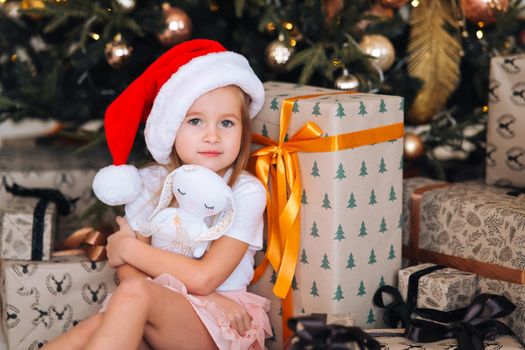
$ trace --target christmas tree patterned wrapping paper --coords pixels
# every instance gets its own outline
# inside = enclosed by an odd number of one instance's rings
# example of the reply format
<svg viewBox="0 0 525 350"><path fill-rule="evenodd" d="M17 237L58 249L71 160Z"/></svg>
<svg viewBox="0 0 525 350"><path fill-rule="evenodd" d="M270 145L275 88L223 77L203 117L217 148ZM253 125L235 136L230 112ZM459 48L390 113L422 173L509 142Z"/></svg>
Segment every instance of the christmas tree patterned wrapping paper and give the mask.
<svg viewBox="0 0 525 350"><path fill-rule="evenodd" d="M333 314L350 313L354 315L356 326L376 327L382 324L382 316L379 309L372 305L372 296L376 289L383 284L394 284L400 266L401 252L402 155L403 143L401 139L334 152L298 153L302 185L300 223L301 229L298 261L292 283L294 316L312 313L324 313ZM323 135L335 135L403 122L403 101L401 97L366 94L330 95L295 101L288 131L290 137L308 121L314 121L323 131ZM253 131L277 140L279 132L279 111L283 99L301 95L340 92L333 90L285 83L265 82L266 101L262 111L252 122ZM262 278L249 290L272 299L270 318L276 335L267 344L272 348L280 348L282 343L281 308L280 299L273 296L272 290L277 275L269 266Z"/></svg>
<svg viewBox="0 0 525 350"><path fill-rule="evenodd" d="M469 306L474 297L479 294L478 277L474 274L450 268L445 268L433 272L420 278L418 284L418 290L417 307L433 309L443 311L450 311ZM433 264L421 264L400 270L398 274L398 288L404 301L407 302L408 284L409 278L413 273L435 265Z"/></svg>
<svg viewBox="0 0 525 350"><path fill-rule="evenodd" d="M404 330L394 329L372 329L367 331L378 341L379 341L383 350L454 350L458 349L457 339L447 339L431 343L421 343L412 341L402 336ZM511 336L507 335L498 336L493 340L485 340L484 345L484 350L523 350L524 348L520 345L518 341ZM399 336L394 335L399 334Z"/></svg>
<svg viewBox="0 0 525 350"><path fill-rule="evenodd" d="M505 319L511 327L520 337L525 338L524 316L525 312L525 304L523 297L525 290L521 276L525 268L525 195L514 196L512 191L504 188L486 185L480 182L451 183L449 187L434 189L423 193L421 200L421 214L420 218L419 247L422 251L421 261L440 263L466 271L476 273L480 278L480 291L506 295L516 306L516 310ZM414 183L422 183L420 178L404 179L404 187L416 190ZM409 208L410 193L405 191L404 208ZM403 236L409 236L410 225L404 225ZM424 181L424 187L437 181Z"/></svg>
<svg viewBox="0 0 525 350"><path fill-rule="evenodd" d="M60 218L60 231L58 235L62 238L76 229L82 226L79 219L87 208L94 203L95 197L91 189L93 179L97 171L111 162L107 156L107 150L101 150L95 147L88 152L76 153L73 146L61 147L49 147L29 145L13 145L9 144L0 149L0 178L3 184L13 185L15 183L26 188L48 188L55 189L72 198L78 198L72 213ZM4 203L14 197L1 185L0 190L0 203Z"/></svg>
<svg viewBox="0 0 525 350"><path fill-rule="evenodd" d="M487 154L486 183L501 186L525 187L525 120L523 116L525 112L525 53L511 56L500 56L492 58L490 70L489 103L489 116L487 126Z"/></svg>
<svg viewBox="0 0 525 350"><path fill-rule="evenodd" d="M82 320L98 312L107 295L115 289L116 283L116 271L108 266L107 261L92 262L81 256L55 258L46 262L35 262L2 260L1 273L2 282L1 286L3 322L3 330L10 350L16 350L39 349L41 345L68 330Z"/></svg>
<svg viewBox="0 0 525 350"><path fill-rule="evenodd" d="M0 257L4 259L23 260L49 260L50 258L57 228L57 209L54 203L50 202L46 204L35 198L26 198L16 197L4 203L0 203Z"/></svg>

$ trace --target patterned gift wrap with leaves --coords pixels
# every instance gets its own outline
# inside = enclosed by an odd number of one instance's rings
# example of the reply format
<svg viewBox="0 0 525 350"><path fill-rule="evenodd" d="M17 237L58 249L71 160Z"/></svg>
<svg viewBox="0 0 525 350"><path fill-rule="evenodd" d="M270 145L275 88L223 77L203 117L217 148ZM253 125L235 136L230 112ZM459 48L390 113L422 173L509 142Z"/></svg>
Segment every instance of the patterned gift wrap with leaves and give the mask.
<svg viewBox="0 0 525 350"><path fill-rule="evenodd" d="M9 350L37 349L50 340L68 330L82 320L98 312L107 295L115 289L116 283L116 271L108 266L107 261L92 262L81 256L55 258L46 262L35 262L3 260L1 268L1 288L3 320L2 324Z"/></svg>
<svg viewBox="0 0 525 350"><path fill-rule="evenodd" d="M380 342L382 350L453 350L458 349L458 345L456 339L447 339L431 343L420 343L412 341L406 338L402 337L402 330L394 329L374 329L372 330L367 330L376 340ZM504 336L499 336L494 340L486 340L484 343L484 350L523 350L523 348L516 339L508 335L502 335ZM373 336L382 334L385 336ZM399 333L399 337L395 335Z"/></svg>
<svg viewBox="0 0 525 350"><path fill-rule="evenodd" d="M0 205L14 197L6 191L3 184L13 185L15 183L27 188L50 188L60 190L63 194L73 198L78 198L72 213L64 217L60 217L60 229L59 236L62 238L81 226L79 219L86 209L95 202L95 198L91 188L93 179L98 169L111 163L106 149L95 148L88 152L76 153L74 147L48 147L29 145L10 145L0 148L0 179L3 183L0 187Z"/></svg>
<svg viewBox="0 0 525 350"><path fill-rule="evenodd" d="M525 112L525 53L509 56L492 57L490 71L489 102L489 116L487 126L487 140L486 183L501 186L525 187L525 145L523 141L525 137L525 120L522 116Z"/></svg>
<svg viewBox="0 0 525 350"><path fill-rule="evenodd" d="M525 197L512 195L508 189L491 186L478 182L453 183L448 187L430 190L422 194L419 239L419 248L423 250L421 261L444 264L465 271L476 273L480 278L480 291L506 295L517 306L516 311L506 318L507 322L520 337L525 338L524 316L525 308L523 297L525 290L525 282L522 277L525 267ZM410 229L409 221L410 215L410 194L421 185L426 186L438 183L434 180L424 181L420 178L404 179L405 195L403 207L406 216L403 235L408 241Z"/></svg>
<svg viewBox="0 0 525 350"><path fill-rule="evenodd" d="M372 297L375 290L383 284L393 284L400 266L401 250L401 233L402 157L403 145L402 138L386 142L333 152L298 153L302 185L300 222L301 230L297 265L292 283L293 303L293 316L315 313L339 314L350 313L354 315L356 326L374 327L382 324L382 314L372 303ZM334 94L295 101L287 135L288 139L308 121L316 123L322 130L324 136L331 136L403 122L403 98L368 94L334 95L339 91L285 83L265 82L266 101L262 111L252 122L253 130L274 140L278 139L280 110L283 99L310 94ZM277 276L269 265L262 278L249 289L272 300L270 316L275 336L266 344L272 348L282 348L281 301L271 293Z"/></svg>
<svg viewBox="0 0 525 350"><path fill-rule="evenodd" d="M36 247L41 255L43 260L49 260L50 258L57 228L57 212L55 203L49 202L42 213L43 222L35 223L34 213L39 199L33 198L24 198L16 197L6 202L0 209L0 257L4 259L27 260L32 260L33 239L36 234L35 242ZM33 230L35 224L38 226L35 233Z"/></svg>
<svg viewBox="0 0 525 350"><path fill-rule="evenodd" d="M479 294L478 277L474 274L450 268L445 268L433 272L424 276L419 280L418 287L417 307L433 309L443 311L451 311L468 306L474 297ZM421 264L400 270L398 274L398 288L405 303L407 299L409 277L415 272L434 265L435 264Z"/></svg>

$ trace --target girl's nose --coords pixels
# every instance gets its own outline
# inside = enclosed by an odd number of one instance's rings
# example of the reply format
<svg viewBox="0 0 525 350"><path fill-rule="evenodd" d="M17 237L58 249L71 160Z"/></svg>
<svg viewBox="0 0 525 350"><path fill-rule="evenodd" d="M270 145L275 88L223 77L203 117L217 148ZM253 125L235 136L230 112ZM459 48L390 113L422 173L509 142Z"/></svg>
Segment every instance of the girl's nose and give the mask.
<svg viewBox="0 0 525 350"><path fill-rule="evenodd" d="M206 142L213 143L219 142L220 139L219 132L218 128L215 126L211 126L206 129L205 137L204 138Z"/></svg>

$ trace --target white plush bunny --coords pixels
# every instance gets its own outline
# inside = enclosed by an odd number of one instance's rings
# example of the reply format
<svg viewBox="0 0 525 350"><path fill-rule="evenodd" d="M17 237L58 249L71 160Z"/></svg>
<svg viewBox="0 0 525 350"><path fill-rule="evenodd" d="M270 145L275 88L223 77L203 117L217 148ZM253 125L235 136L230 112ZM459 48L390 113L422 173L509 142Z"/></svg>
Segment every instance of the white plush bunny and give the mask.
<svg viewBox="0 0 525 350"><path fill-rule="evenodd" d="M216 239L223 235L231 225L234 215L233 196L231 188L227 185L223 178L207 168L199 165L183 165L168 175L165 181L157 207L150 216L148 221L139 223L138 230L143 236L152 236L151 244L153 246L188 256L199 258L205 253L211 241ZM205 218L221 213L219 223L210 227L205 223ZM178 208L168 207L172 201L174 195L177 200Z"/></svg>

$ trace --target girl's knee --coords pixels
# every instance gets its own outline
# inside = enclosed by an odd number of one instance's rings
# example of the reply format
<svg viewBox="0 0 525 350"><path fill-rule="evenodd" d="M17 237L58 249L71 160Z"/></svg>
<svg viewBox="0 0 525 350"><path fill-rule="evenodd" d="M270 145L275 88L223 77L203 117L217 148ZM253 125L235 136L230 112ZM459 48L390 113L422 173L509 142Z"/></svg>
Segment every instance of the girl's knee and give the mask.
<svg viewBox="0 0 525 350"><path fill-rule="evenodd" d="M78 323L75 327L78 331L79 332L83 333L88 337L92 335L94 331L98 328L101 323L102 319L102 314L98 313Z"/></svg>
<svg viewBox="0 0 525 350"><path fill-rule="evenodd" d="M143 278L131 278L123 281L116 289L112 298L118 297L119 298L124 297L128 298L133 299L143 300L148 297L149 293L148 291L151 287L151 282Z"/></svg>

